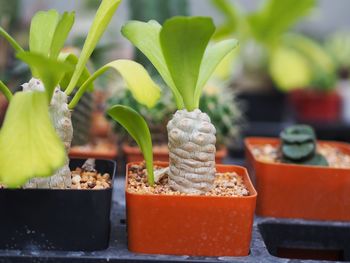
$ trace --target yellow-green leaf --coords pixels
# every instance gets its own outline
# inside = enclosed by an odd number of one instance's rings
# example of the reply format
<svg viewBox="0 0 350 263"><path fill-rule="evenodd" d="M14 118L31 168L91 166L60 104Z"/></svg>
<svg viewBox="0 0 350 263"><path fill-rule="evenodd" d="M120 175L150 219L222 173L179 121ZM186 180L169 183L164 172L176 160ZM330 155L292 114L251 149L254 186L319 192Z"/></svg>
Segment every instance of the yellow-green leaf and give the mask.
<svg viewBox="0 0 350 263"><path fill-rule="evenodd" d="M66 155L63 144L56 133L49 117L47 99L45 93L41 92L17 92L13 97L10 103L0 134L0 182L11 188L19 187L32 177L46 177L50 176L65 163Z"/></svg>
<svg viewBox="0 0 350 263"><path fill-rule="evenodd" d="M21 59L23 61L28 64L31 69L33 76L39 79L43 82L48 99L50 102L54 90L62 78L65 73L73 70L73 66L67 62L57 61L59 60L49 58L43 55L30 52L21 52L17 54L17 58Z"/></svg>
<svg viewBox="0 0 350 263"><path fill-rule="evenodd" d="M76 66L78 61L78 57L74 54L73 53L69 53L61 52L58 57L58 60L70 63L72 65ZM71 71L66 72L60 82L60 86L62 90L64 90L68 87L70 79L71 79L74 71L74 67ZM91 75L86 65L76 85L78 87L80 87ZM87 88L88 91L92 92L94 88L94 87L93 83L90 83Z"/></svg>
<svg viewBox="0 0 350 263"><path fill-rule="evenodd" d="M196 83L195 96L196 108L200 107L199 106L199 102L202 91L204 86L216 68L219 64L232 50L238 46L238 41L234 39L224 40L213 45L207 48L201 63L197 84Z"/></svg>
<svg viewBox="0 0 350 263"><path fill-rule="evenodd" d="M160 43L159 36L162 26L156 21L152 20L148 22L132 21L127 23L123 26L121 31L124 37L125 37L143 53L147 57L157 70L162 77L164 81L169 87L172 90L177 107L180 109L184 108L183 100L174 83L167 66L162 50Z"/></svg>
<svg viewBox="0 0 350 263"><path fill-rule="evenodd" d="M48 57L50 53L51 45L59 19L59 13L55 10L50 10L48 11L40 11L35 14L31 21L29 40L29 48L31 52L39 53L47 57Z"/></svg>
<svg viewBox="0 0 350 263"><path fill-rule="evenodd" d="M55 29L55 30L50 48L50 56L51 58L55 58L59 55L60 51L64 46L65 42L72 27L74 23L75 16L75 12L64 12L64 13L60 18Z"/></svg>
<svg viewBox="0 0 350 263"><path fill-rule="evenodd" d="M277 85L277 87L284 91L289 91L293 89L302 88L309 85L311 80L312 75L310 67L306 58L291 48L282 47L272 52L269 67L270 74Z"/></svg>
<svg viewBox="0 0 350 263"><path fill-rule="evenodd" d="M114 69L122 76L133 95L136 100L140 103L150 108L154 106L160 97L160 88L153 81L147 72L142 65L133 61L129 60L124 60L122 59L113 61L103 66L98 70L94 73L91 76L79 89L69 105L70 108L74 108L78 102L81 97L84 93L89 85L98 77L109 69Z"/></svg>
<svg viewBox="0 0 350 263"><path fill-rule="evenodd" d="M153 159L152 144L151 135L149 129L145 120L141 115L131 108L126 106L120 105L116 105L111 107L107 112L110 117L122 125L128 132L133 138L139 146L143 154L146 164L149 185L154 185Z"/></svg>
<svg viewBox="0 0 350 263"><path fill-rule="evenodd" d="M197 106L199 102L195 101L195 91L199 75L202 59L210 39L216 29L211 18L207 17L174 17L165 22L160 32L160 41L164 57L173 80L177 88L183 99L186 109L190 111L194 110Z"/></svg>
<svg viewBox="0 0 350 263"><path fill-rule="evenodd" d="M106 29L116 10L119 5L121 0L102 0L102 1L97 11L91 27L85 42L75 70L71 80L67 88L66 92L68 95L74 90L87 62L100 38Z"/></svg>

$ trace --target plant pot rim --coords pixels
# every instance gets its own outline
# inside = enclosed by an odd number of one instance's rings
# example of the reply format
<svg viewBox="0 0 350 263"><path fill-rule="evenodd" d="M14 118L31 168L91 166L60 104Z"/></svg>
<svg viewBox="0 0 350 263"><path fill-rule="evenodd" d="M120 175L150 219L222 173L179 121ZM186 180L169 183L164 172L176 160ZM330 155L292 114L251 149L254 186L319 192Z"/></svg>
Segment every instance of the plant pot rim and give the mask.
<svg viewBox="0 0 350 263"><path fill-rule="evenodd" d="M108 159L97 159L96 157L95 161L100 161L113 163L113 173L109 176L111 176L111 187L103 189L71 189L73 188L67 189L62 189L42 188L17 188L13 189L9 188L1 188L0 191L9 191L14 192L19 191L34 192L43 192L47 191L54 192L67 192L65 191L72 192L77 192L81 193L82 192L86 192L88 193L96 191L97 192L113 190L113 184L114 176L116 173L117 166L116 161ZM70 158L70 160L86 160L86 158Z"/></svg>
<svg viewBox="0 0 350 263"><path fill-rule="evenodd" d="M244 185L245 185L249 192L249 196L217 196L195 195L173 195L161 194L163 195L157 194L145 194L131 193L127 191L128 185L128 173L130 165L136 165L141 163L139 162L131 162L127 164L125 185L124 189L126 196L135 196L145 198L151 198L174 199L172 198L181 199L188 199L193 200L200 199L204 200L213 199L223 200L228 199L253 199L257 197L257 193L252 183L247 170L245 167L234 165L230 165L216 164L216 168L223 167L227 167L232 168L232 172L241 171L236 173L243 178ZM161 167L166 167L170 164L168 162L155 161L153 165L163 166Z"/></svg>
<svg viewBox="0 0 350 263"><path fill-rule="evenodd" d="M268 144L277 145L280 143L280 139L276 137L245 137L244 142L245 148L249 151L253 158L256 163L267 165L284 167L299 168L317 170L350 170L350 166L349 168L337 167L322 166L308 165L303 165L290 163L286 163L272 162L260 160L256 158L252 151L252 147L253 145L257 145ZM334 141L322 140L317 140L317 144L328 144L339 149L346 148L350 149L350 144L348 143Z"/></svg>

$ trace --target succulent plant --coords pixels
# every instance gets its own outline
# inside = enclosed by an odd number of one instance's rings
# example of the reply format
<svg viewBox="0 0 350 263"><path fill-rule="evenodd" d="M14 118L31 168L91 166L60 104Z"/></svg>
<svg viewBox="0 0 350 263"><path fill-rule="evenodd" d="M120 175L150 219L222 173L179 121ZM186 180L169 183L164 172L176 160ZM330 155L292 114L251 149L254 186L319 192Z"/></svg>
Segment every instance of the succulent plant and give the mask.
<svg viewBox="0 0 350 263"><path fill-rule="evenodd" d="M294 125L283 130L280 135L281 143L282 161L286 163L292 163L304 165L328 166L328 162L321 154L317 153L317 144L316 135L312 127L307 125Z"/></svg>

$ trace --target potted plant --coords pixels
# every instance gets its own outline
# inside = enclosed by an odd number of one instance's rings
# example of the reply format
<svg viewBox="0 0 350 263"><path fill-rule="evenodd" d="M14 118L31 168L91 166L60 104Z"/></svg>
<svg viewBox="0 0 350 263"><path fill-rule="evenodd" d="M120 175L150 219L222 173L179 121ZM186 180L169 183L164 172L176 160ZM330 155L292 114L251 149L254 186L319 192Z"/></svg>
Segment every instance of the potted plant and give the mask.
<svg viewBox="0 0 350 263"><path fill-rule="evenodd" d="M276 50L272 56L269 70L275 82L281 90L288 93L290 103L298 121L309 122L337 122L340 118L341 100L336 90L336 69L330 56L322 46L311 39L301 35L295 34L288 34L283 39L284 45Z"/></svg>
<svg viewBox="0 0 350 263"><path fill-rule="evenodd" d="M251 11L246 10L236 2L233 4L228 0L211 0L212 4L220 13L223 17L223 23L217 29L214 38L219 40L225 37L235 37L239 39L242 45L239 53L232 54L231 59L231 64L227 68L234 68L233 75L230 70L226 73L231 74L231 87L238 91L238 98L247 105L245 114L248 121L259 122L282 122L286 115L287 95L279 89L278 85L270 74L269 69L274 52L283 45L282 38L290 28L296 24L304 17L310 13L316 4L315 0L296 1L290 0L285 1L273 0L266 0L257 10Z"/></svg>
<svg viewBox="0 0 350 263"><path fill-rule="evenodd" d="M212 81L204 90L203 94L200 99L199 108L203 111L207 113L216 128L216 133L217 139L216 146L217 150L215 155L216 163L221 164L227 155L227 147L238 141L239 134L243 117L237 101L235 100L233 92L219 83ZM155 106L151 109L139 104L132 96L131 92L124 89L121 91L117 91L115 95L111 96L108 102L109 106L117 104L126 105L134 109L142 114L150 128L153 141L153 153L155 161L168 161L169 159L167 131L166 126L176 108L176 106L171 99L171 94L167 89L163 89L162 96ZM138 162L143 160L143 155L140 149L120 126L113 122L112 124L115 131L119 137L119 140L123 142L122 149L127 162Z"/></svg>
<svg viewBox="0 0 350 263"><path fill-rule="evenodd" d="M162 26L155 21L144 22L132 21L123 26L122 32L153 64L172 91L178 109L167 125L169 145L169 163L153 163L151 136L145 120L135 111L128 107L117 105L108 110L108 114L125 128L138 144L144 155L146 167L140 163L128 163L127 168L126 183L125 188L126 196L128 247L131 252L158 254L170 254L200 256L246 256L249 252L256 194L245 168L231 165L215 165L215 129L207 114L198 109L202 89L217 65L238 43L234 40L226 40L209 47L208 43L215 29L212 19L205 17L175 17L166 21ZM218 183L222 178L224 182L220 187ZM228 191L226 195L222 193Z"/></svg>
<svg viewBox="0 0 350 263"><path fill-rule="evenodd" d="M93 88L92 83L100 75L110 68L117 70L127 81L136 98L141 102L151 106L159 95L159 90L142 66L134 62L126 60L115 60L103 66L90 76L85 65L96 44L105 30L120 2L119 0L103 0L96 14L79 58L74 55L60 52L74 22L74 12L66 12L61 15L56 10L40 11L34 16L31 22L29 38L29 51L25 51L14 39L0 27L0 33L15 49L17 58L28 64L34 77L22 86L24 90L13 94L5 84L0 81L0 89L10 102L0 134L0 181L2 186L0 192L0 210L7 211L0 217L1 249L21 249L30 248L64 250L95 250L107 248L109 240L109 220L112 189L112 178L115 172L115 162L91 159L84 164L83 159L70 162L67 156L72 138L71 111L85 92ZM68 104L68 97L76 87L80 87L72 99Z"/></svg>
<svg viewBox="0 0 350 263"><path fill-rule="evenodd" d="M350 36L349 32L343 32L339 31L327 38L325 45L326 50L327 50L332 58L335 65L335 70L337 74L337 88L342 100L341 106L342 120L346 123L350 123L350 84L349 80L350 70Z"/></svg>
<svg viewBox="0 0 350 263"><path fill-rule="evenodd" d="M245 139L245 143L248 165L251 170L259 196L257 202L257 215L284 218L298 218L314 220L337 220L346 221L350 220L350 198L348 194L350 187L350 146L345 143L326 141L317 141L313 130L310 126L302 125L296 125L285 129L280 135L280 139L274 138L253 137Z"/></svg>

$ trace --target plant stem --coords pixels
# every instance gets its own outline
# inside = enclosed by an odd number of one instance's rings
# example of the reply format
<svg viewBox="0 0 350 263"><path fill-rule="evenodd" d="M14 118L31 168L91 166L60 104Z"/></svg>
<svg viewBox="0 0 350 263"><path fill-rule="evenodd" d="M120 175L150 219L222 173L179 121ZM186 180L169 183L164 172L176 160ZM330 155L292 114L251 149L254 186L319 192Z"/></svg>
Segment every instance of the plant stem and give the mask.
<svg viewBox="0 0 350 263"><path fill-rule="evenodd" d="M94 81L95 79L105 72L108 68L108 67L103 66L91 75L79 88L77 92L72 99L68 106L70 110L71 109L72 109L76 106L80 99L86 91L90 83Z"/></svg>
<svg viewBox="0 0 350 263"><path fill-rule="evenodd" d="M1 81L0 82L0 90L4 95L7 99L9 101L11 101L13 95L9 88Z"/></svg>
<svg viewBox="0 0 350 263"><path fill-rule="evenodd" d="M16 41L16 40L9 35L1 26L0 28L0 35L4 37L10 44L13 47L16 52L23 52L24 50Z"/></svg>

